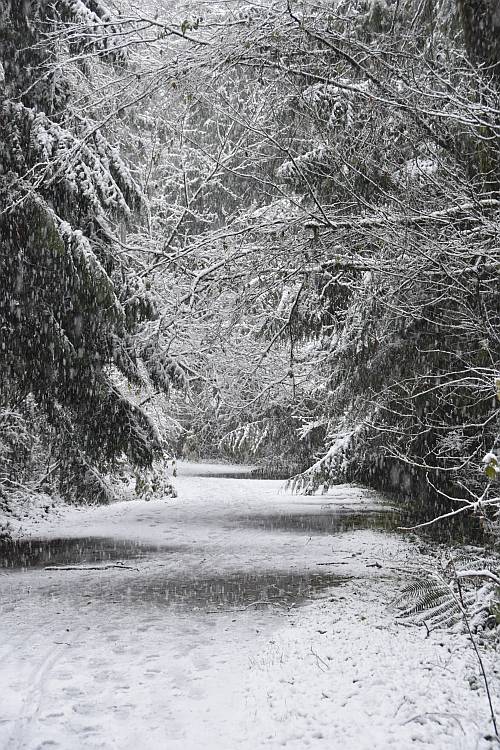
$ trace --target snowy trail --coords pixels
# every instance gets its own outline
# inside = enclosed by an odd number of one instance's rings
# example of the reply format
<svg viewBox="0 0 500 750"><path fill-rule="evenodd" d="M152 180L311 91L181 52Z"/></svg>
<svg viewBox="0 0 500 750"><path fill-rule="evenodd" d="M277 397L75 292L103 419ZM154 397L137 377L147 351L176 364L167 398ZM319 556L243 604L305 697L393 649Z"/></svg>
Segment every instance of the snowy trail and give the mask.
<svg viewBox="0 0 500 750"><path fill-rule="evenodd" d="M35 534L52 542L56 554L63 538L67 544L64 561L81 565L86 540L96 537L114 560L122 555L127 568L46 570L42 567L0 572L0 748L7 750L112 750L254 750L276 748L346 750L423 747L434 748L488 748L488 713L482 686L474 690L477 670L465 637L433 632L428 639L420 629L398 626L387 605L401 578L400 568L420 563L417 548L396 535L363 528L377 496L360 488L340 487L322 498L298 498L280 493L281 482L199 476L206 468L184 466L177 483L180 498L159 503L131 502L95 509L70 509L60 518L42 523ZM498 678L491 672L494 691L498 696ZM486 655L487 665L493 670L494 655Z"/></svg>

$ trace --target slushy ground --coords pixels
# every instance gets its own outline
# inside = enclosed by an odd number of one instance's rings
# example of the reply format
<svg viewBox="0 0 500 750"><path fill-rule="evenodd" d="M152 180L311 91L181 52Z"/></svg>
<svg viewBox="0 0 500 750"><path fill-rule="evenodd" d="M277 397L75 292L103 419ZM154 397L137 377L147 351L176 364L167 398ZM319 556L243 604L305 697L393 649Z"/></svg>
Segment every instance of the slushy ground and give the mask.
<svg viewBox="0 0 500 750"><path fill-rule="evenodd" d="M339 486L325 496L297 497L284 493L282 482L248 479L242 469L204 465L180 465L176 500L120 502L106 507L68 508L37 523L23 523L15 553L0 571L0 748L7 750L254 750L280 748L331 750L373 750L423 748L470 750L499 747L486 738L491 731L488 707L475 656L465 635L419 628L398 622L390 602L412 573L430 564L418 543L390 530L396 525L390 511L384 512L376 493L350 486ZM482 648L495 703L500 708L496 652Z"/></svg>

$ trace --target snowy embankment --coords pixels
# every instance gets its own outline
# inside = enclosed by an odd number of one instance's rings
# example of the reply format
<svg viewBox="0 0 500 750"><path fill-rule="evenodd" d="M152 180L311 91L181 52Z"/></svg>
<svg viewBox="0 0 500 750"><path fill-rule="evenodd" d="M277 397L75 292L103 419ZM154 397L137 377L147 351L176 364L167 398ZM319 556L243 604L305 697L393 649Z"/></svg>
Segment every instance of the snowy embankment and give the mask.
<svg viewBox="0 0 500 750"><path fill-rule="evenodd" d="M69 570L51 570L41 567L0 573L0 649L2 692L0 707L0 748L35 750L44 748L141 750L253 750L284 747L352 750L419 747L464 749L497 747L484 738L491 730L487 703L472 651L465 636L435 631L428 637L423 629L398 624L388 603L407 578L404 570L429 564L416 545L394 534L364 528L364 514L376 505L376 494L353 487L340 487L323 497L299 498L280 493L281 483L198 475L208 468L183 468L177 482L179 498L159 503L132 502L97 508L68 509L37 524L36 535L50 540L55 551L63 538L69 545L64 561ZM112 542L110 563L91 564L76 554L93 537ZM494 653L484 653L496 702L500 705ZM122 561L116 559L127 539L138 545ZM306 600L315 590L316 600Z"/></svg>

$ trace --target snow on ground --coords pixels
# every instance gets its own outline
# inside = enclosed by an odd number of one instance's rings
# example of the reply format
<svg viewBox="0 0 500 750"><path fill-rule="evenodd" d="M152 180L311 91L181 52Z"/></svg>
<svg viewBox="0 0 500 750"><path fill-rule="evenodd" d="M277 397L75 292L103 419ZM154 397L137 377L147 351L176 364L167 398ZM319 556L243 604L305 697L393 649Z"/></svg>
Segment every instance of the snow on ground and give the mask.
<svg viewBox="0 0 500 750"><path fill-rule="evenodd" d="M68 509L35 525L37 536L50 540L55 557L44 561L61 564L61 539L69 570L39 568L0 570L0 662L1 666L0 747L12 750L112 750L257 750L264 748L351 750L422 747L484 750L494 746L483 736L489 733L488 708L471 647L464 636L434 631L428 639L421 629L397 624L388 603L405 578L403 569L428 563L414 544L397 535L366 527L367 511L377 508L375 494L355 487L340 486L325 497L292 497L281 492L281 482L217 477L218 467L183 467L177 480L178 498L152 503L137 501L96 508ZM90 537L97 537L110 560L81 569ZM499 693L494 654L484 653L497 703Z"/></svg>

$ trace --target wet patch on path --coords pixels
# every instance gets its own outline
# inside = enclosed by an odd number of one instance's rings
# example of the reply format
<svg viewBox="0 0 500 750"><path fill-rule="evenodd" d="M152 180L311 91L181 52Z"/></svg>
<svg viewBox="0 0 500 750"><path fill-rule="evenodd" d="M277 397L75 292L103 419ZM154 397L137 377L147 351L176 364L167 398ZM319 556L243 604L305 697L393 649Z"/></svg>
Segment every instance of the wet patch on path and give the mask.
<svg viewBox="0 0 500 750"><path fill-rule="evenodd" d="M386 531L396 531L401 522L401 516L397 511L387 510L380 511L376 510L358 511L354 512L335 508L332 512L275 514L269 514L238 516L235 520L235 526L248 526L268 531L300 532L312 535L319 534L336 534L365 529Z"/></svg>
<svg viewBox="0 0 500 750"><path fill-rule="evenodd" d="M175 552L181 550L181 547L167 547L141 543L136 541L124 540L102 537L75 538L0 540L0 568L18 569L23 568L38 568L55 565L72 565L109 562L126 559L133 560L144 558L157 553Z"/></svg>
<svg viewBox="0 0 500 750"><path fill-rule="evenodd" d="M250 609L264 609L272 606L287 609L318 597L330 587L341 585L351 579L347 576L298 570L292 573L288 572L265 571L254 573L236 571L226 574L182 578L162 573L131 575L124 581L110 576L103 580L93 581L89 593L82 593L83 598L102 599L109 603L124 605L130 607L151 605L198 612ZM52 597L54 592L47 592Z"/></svg>

